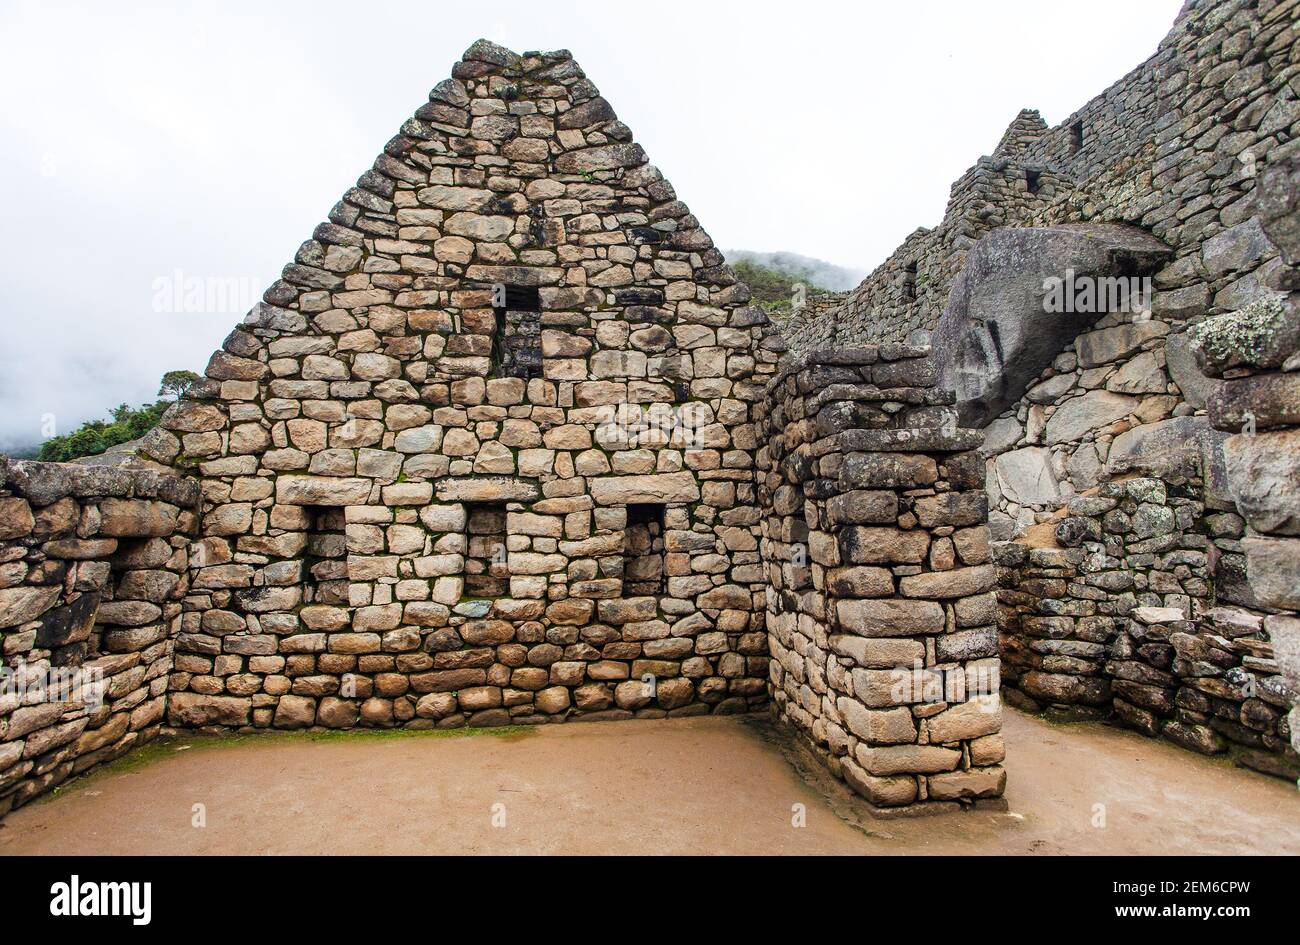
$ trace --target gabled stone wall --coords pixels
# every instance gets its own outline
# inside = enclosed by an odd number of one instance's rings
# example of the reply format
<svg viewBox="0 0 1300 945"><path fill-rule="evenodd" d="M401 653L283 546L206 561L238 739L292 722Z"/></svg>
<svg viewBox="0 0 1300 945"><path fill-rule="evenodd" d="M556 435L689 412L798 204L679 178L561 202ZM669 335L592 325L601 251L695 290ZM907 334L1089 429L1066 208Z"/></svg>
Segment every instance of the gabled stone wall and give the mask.
<svg viewBox="0 0 1300 945"><path fill-rule="evenodd" d="M153 457L195 470L203 486L201 547L178 636L169 717L175 725L237 727L438 726L748 711L765 703L766 662L753 461L756 410L776 357L758 344L765 318L730 274L710 239L568 53L519 55L477 42L302 247L279 281L212 358L204 379L146 442Z"/></svg>
<svg viewBox="0 0 1300 945"><path fill-rule="evenodd" d="M769 390L765 443L757 456L761 473L773 707L777 717L810 742L834 772L877 808L897 813L939 811L999 799L1005 784L999 693L994 569L990 562L978 432L957 429L951 394L933 388L934 369L926 348L886 345L815 352L786 362Z"/></svg>

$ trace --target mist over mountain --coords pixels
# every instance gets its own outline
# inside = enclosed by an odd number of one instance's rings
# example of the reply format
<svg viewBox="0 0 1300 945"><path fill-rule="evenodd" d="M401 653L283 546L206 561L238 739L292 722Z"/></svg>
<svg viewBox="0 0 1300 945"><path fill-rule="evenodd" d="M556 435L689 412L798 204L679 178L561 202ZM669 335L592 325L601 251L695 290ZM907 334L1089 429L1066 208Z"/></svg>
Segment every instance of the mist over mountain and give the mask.
<svg viewBox="0 0 1300 945"><path fill-rule="evenodd" d="M867 275L866 271L837 265L823 260L786 251L764 252L741 249L723 249L721 251L729 264L745 261L829 291L845 291L855 288Z"/></svg>

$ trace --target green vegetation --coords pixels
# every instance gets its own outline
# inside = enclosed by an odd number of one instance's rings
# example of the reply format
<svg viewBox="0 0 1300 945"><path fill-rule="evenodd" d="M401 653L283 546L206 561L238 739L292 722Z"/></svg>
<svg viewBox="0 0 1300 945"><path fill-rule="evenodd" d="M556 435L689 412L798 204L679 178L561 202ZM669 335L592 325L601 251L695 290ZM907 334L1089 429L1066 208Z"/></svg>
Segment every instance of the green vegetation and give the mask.
<svg viewBox="0 0 1300 945"><path fill-rule="evenodd" d="M160 400L134 408L124 403L109 410L110 421L96 420L85 422L76 430L68 434L52 437L41 444L37 458L43 461L62 462L101 453L119 444L139 438L155 426L167 408L200 378L190 371L169 371L162 377L158 393Z"/></svg>
<svg viewBox="0 0 1300 945"><path fill-rule="evenodd" d="M822 288L815 285L807 275L794 272L783 272L746 259L731 265L736 277L747 284L751 290L753 302L768 312L789 312L793 307L793 300L796 283L803 283L807 299L828 293Z"/></svg>

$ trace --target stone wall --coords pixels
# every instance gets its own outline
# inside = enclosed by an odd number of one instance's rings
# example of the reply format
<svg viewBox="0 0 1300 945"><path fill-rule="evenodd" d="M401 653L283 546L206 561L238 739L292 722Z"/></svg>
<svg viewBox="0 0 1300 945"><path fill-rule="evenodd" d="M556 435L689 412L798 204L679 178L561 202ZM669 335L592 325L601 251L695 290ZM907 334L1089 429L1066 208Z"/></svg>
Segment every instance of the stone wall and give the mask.
<svg viewBox="0 0 1300 945"><path fill-rule="evenodd" d="M116 757L155 736L163 722L169 674L172 668L172 638L188 583L188 546L199 489L195 482L157 472L4 460L0 468L0 643L3 655L0 695L0 815L101 762Z"/></svg>
<svg viewBox="0 0 1300 945"><path fill-rule="evenodd" d="M1003 655L1022 704L1093 708L1204 751L1235 743L1260 768L1289 772L1298 725L1283 718L1300 662L1297 448L1296 209L1295 134L1300 109L1294 0L1190 1L1155 55L1054 129L1027 110L956 185L941 225L917 231L854 292L771 327L694 217L567 52L522 54L478 41L319 225L185 397L141 443L143 455L194 480L141 470L9 464L0 487L0 617L6 669L25 681L62 666L105 675L105 700L6 695L0 723L0 812L171 725L204 730L373 726L440 727L773 710L875 807L900 813L998 803L1003 784L996 593L989 537L1025 539L1002 550ZM1051 354L997 378L985 436L958 426L957 396L937 383L948 346L927 357L929 332L961 316L984 327L1017 314L1002 295L961 292L1008 247L1042 246L1053 273L1087 245L1099 253L1097 271L1154 272L1150 307L1088 313Z"/></svg>
<svg viewBox="0 0 1300 945"><path fill-rule="evenodd" d="M906 340L913 332L933 330L943 312L951 286L974 242L995 229L1083 221L1128 223L1145 228L1174 249L1177 263L1162 276L1156 312L1186 318L1211 309L1230 310L1258 291L1258 280L1248 276L1271 259L1252 247L1250 225L1219 240L1206 262L1200 259L1202 244L1250 220L1249 200L1258 168L1293 154L1295 123L1300 117L1300 97L1295 88L1295 0L1191 0L1154 55L1056 126L1048 128L1036 111L1025 110L1012 122L991 156L983 157L953 185L943 220L934 229L918 229L834 311L790 338L793 351L806 351L817 345ZM910 267L914 267L913 291L906 290Z"/></svg>
<svg viewBox="0 0 1300 945"><path fill-rule="evenodd" d="M1209 384L1190 356L1187 329L1201 319L1277 294L1267 284L1279 262L1255 218L1254 186L1265 168L1295 154L1299 103L1294 1L1189 2L1155 55L1055 127L1047 128L1034 112L1021 112L996 149L956 183L941 225L916 232L838 308L792 335L791 348L900 340L937 327L970 250L992 230L1078 223L1123 223L1146 230L1169 248L1169 259L1154 275L1150 311L1103 313L1028 385L1027 392L989 424L986 455L1020 451L1001 472L989 464L991 519L997 538L1051 517L1070 496L1133 469L1164 476L1171 470L1159 457L1173 443L1175 460L1182 463L1190 449L1216 446L1203 416Z"/></svg>
<svg viewBox="0 0 1300 945"><path fill-rule="evenodd" d="M1281 674L1266 628L1279 618L1234 607L1215 606L1211 561L1220 556L1219 543L1233 547L1235 540L1213 537L1233 513L1205 513L1199 479L1174 483L1142 477L1112 482L1070 500L1062 517L1031 529L1021 540L993 545L998 571L1003 679L1007 701L1029 711L1044 711L1057 719L1108 719L1206 754L1230 753L1238 762L1264 772L1292 778L1300 776L1300 758L1288 743L1291 728L1284 715L1300 694Z"/></svg>
<svg viewBox="0 0 1300 945"><path fill-rule="evenodd" d="M1207 319L1193 333L1193 352L1205 373L1222 378L1206 402L1210 421L1220 430L1233 432L1223 444L1225 484L1247 526L1240 543L1245 559L1249 595L1253 605L1270 612L1263 622L1295 698L1289 717L1292 749L1300 750L1300 609L1300 156L1272 165L1263 175L1257 203L1262 234L1281 254L1265 285L1276 295L1265 296L1240 311Z"/></svg>
<svg viewBox="0 0 1300 945"><path fill-rule="evenodd" d="M775 715L815 746L830 768L877 808L898 813L952 809L1000 798L1005 785L992 567L989 552L978 433L957 428L950 395L933 387L934 368L924 347L884 346L812 352L785 363L769 390L765 443L758 453L763 507L763 554L768 574L766 611L771 651L771 687Z"/></svg>
<svg viewBox="0 0 1300 945"><path fill-rule="evenodd" d="M233 728L479 725L748 711L765 704L767 668L754 479L755 413L777 356L758 345L766 320L728 270L710 239L567 52L519 54L479 41L408 121L211 361L205 376L144 443L152 457L193 470L203 483L202 537L177 641L169 714L172 725Z"/></svg>
<svg viewBox="0 0 1300 945"><path fill-rule="evenodd" d="M1067 226L1123 225L1146 232L1164 248L1144 305L1096 309L1058 339L1056 356L1022 380L997 370L980 382L1008 401L988 415L984 448L992 536L998 541L1028 534L1027 546L1007 550L1029 570L1013 580L1016 611L1045 635L1024 634L1007 654L1011 682L1054 666L1070 670L1029 676L1049 702L1053 685L1098 677L1106 648L1121 642L1133 602L1106 592L1052 539L1035 548L1034 528L1054 529L1075 498L1126 476L1155 476L1178 501L1200 506L1193 531L1179 533L1195 545L1164 554L1206 553L1205 563L1176 578L1159 560L1127 568L1135 582L1158 577L1147 596L1173 596L1188 620L1229 604L1261 617L1270 644L1289 634L1300 565L1285 524L1299 460L1281 430L1297 421L1278 417L1277 404L1292 400L1282 356L1265 365L1207 365L1200 339L1267 330L1280 339L1291 338L1288 264L1266 231L1295 227L1295 196L1285 187L1261 194L1261 182L1296 158L1300 113L1296 0L1191 0L1153 56L1060 124L1048 129L1035 112L1021 112L994 151L955 184L941 225L916 232L840 306L790 334L792 349L882 341L923 340L959 314L990 336L999 361L1020 361L998 338L1041 335L1004 292L970 292L968 268L981 249L1005 271L1026 256L1006 253L1018 232L1041 242ZM1111 636L1084 640L1076 627L1059 640L1047 630L1112 616ZM1240 433L1248 407L1274 408L1269 430L1252 439ZM1137 719L1135 701L1126 708L1098 689L1097 704ZM1062 581L1086 592L1078 600L1054 596ZM1061 277L1080 260L1066 255L1055 261L1053 276ZM950 337L935 337L941 352L959 348ZM1112 613L1072 613L1101 605ZM1275 377L1247 380L1245 370Z"/></svg>

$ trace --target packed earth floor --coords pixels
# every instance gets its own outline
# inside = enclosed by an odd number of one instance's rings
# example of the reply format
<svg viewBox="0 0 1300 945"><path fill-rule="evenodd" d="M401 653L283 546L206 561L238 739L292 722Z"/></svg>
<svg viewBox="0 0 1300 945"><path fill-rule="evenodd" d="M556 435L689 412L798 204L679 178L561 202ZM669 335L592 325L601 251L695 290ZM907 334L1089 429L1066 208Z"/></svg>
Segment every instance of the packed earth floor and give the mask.
<svg viewBox="0 0 1300 945"><path fill-rule="evenodd" d="M1300 854L1300 793L1293 785L1189 754L1169 744L1097 724L1056 725L1009 710L1003 727L1008 744L1008 812L984 811L905 819L873 819L853 794L756 716L581 724L467 733L370 732L169 738L14 812L0 826L0 854L611 854Z"/></svg>

